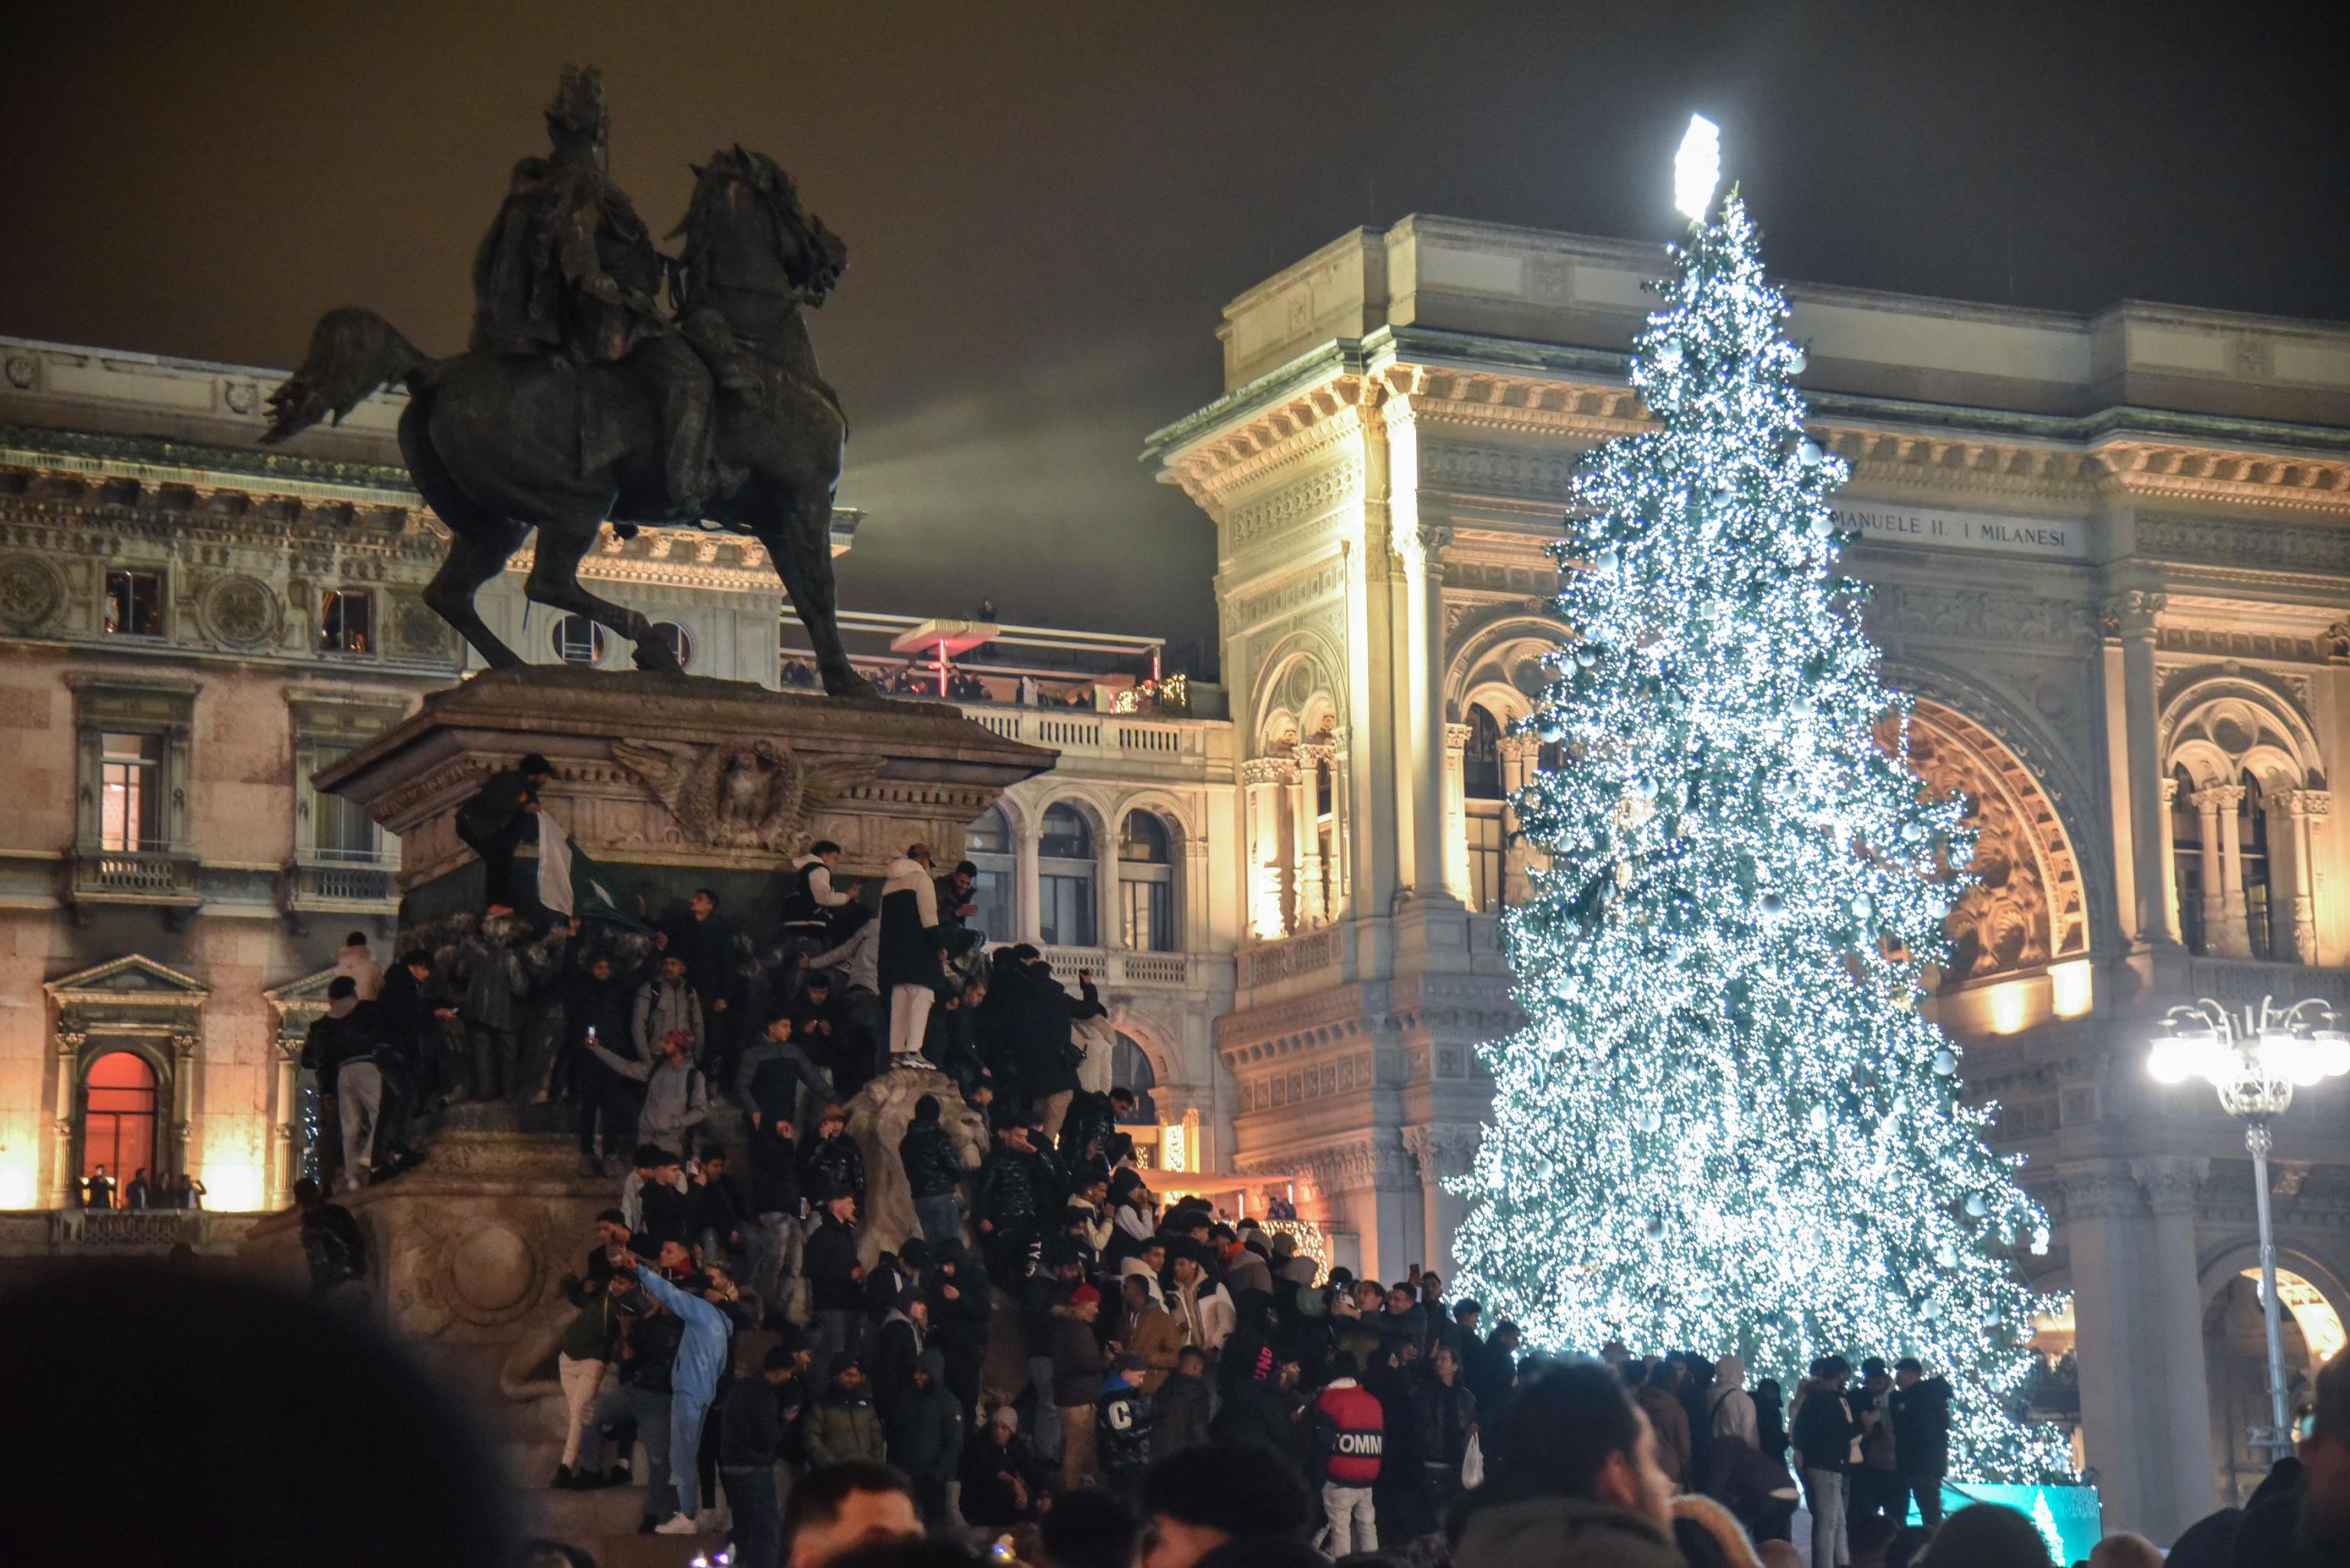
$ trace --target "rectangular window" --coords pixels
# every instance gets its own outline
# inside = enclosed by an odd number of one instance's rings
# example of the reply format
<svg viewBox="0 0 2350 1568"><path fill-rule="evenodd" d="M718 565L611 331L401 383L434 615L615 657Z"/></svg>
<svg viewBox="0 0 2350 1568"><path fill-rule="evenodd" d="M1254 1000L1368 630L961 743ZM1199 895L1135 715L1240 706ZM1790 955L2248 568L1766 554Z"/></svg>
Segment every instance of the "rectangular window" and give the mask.
<svg viewBox="0 0 2350 1568"><path fill-rule="evenodd" d="M162 634L162 578L159 571L109 570L105 575L105 630L110 635L158 637Z"/></svg>
<svg viewBox="0 0 2350 1568"><path fill-rule="evenodd" d="M1015 940L1013 906L1013 876L1007 871L981 867L974 881L972 898L979 910L967 923L983 933L985 942L1004 943Z"/></svg>
<svg viewBox="0 0 2350 1568"><path fill-rule="evenodd" d="M329 589L323 594L318 648L323 651L366 653L373 651L372 594L368 590Z"/></svg>
<svg viewBox="0 0 2350 1568"><path fill-rule="evenodd" d="M1091 877L1040 876L1040 939L1045 945L1091 947L1097 940L1093 882Z"/></svg>
<svg viewBox="0 0 2350 1568"><path fill-rule="evenodd" d="M1499 802L1468 801L1466 826L1471 908L1481 911L1496 911L1502 907L1505 887L1501 809Z"/></svg>
<svg viewBox="0 0 2350 1568"><path fill-rule="evenodd" d="M356 802L317 790L304 783L309 792L313 817L315 851L320 859L349 863L372 863L380 857L375 824ZM341 746L315 746L311 772L321 770L346 756L352 748Z"/></svg>
<svg viewBox="0 0 2350 1568"><path fill-rule="evenodd" d="M160 737L151 735L108 732L101 736L101 849L125 854L162 847L162 788Z"/></svg>
<svg viewBox="0 0 2350 1568"><path fill-rule="evenodd" d="M1122 878L1124 929L1124 943L1128 950L1141 951L1177 951L1171 901L1171 882L1166 879Z"/></svg>

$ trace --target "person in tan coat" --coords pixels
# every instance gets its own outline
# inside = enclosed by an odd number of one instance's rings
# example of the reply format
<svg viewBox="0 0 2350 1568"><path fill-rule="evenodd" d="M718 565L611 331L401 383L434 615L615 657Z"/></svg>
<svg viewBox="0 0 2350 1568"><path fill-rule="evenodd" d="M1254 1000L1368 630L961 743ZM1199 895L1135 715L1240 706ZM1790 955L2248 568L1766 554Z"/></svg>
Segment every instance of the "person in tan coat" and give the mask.
<svg viewBox="0 0 2350 1568"><path fill-rule="evenodd" d="M1183 1344L1182 1329L1174 1317L1154 1300L1147 1275L1128 1273L1121 1281L1121 1316L1114 1337L1147 1363L1139 1386L1146 1395L1155 1395L1175 1367Z"/></svg>
<svg viewBox="0 0 2350 1568"><path fill-rule="evenodd" d="M1660 1359L1652 1366L1646 1380L1635 1397L1635 1402L1647 1414L1655 1435L1657 1463L1678 1491L1689 1487L1692 1441L1688 1417L1677 1390L1682 1368L1670 1359Z"/></svg>

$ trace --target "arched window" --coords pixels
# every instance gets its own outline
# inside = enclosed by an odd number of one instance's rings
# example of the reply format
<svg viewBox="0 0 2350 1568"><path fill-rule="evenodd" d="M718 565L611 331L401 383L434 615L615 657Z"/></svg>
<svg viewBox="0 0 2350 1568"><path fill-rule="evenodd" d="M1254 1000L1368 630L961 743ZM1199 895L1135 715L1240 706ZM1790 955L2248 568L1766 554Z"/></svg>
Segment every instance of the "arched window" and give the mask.
<svg viewBox="0 0 2350 1568"><path fill-rule="evenodd" d="M1128 813L1123 822L1118 849L1125 946L1136 951L1173 951L1180 950L1180 935L1176 923L1170 836L1165 821L1153 812L1139 809Z"/></svg>
<svg viewBox="0 0 2350 1568"><path fill-rule="evenodd" d="M2238 808L2241 876L2251 954L2254 959L2273 961L2291 960L2289 923L2281 943L2271 899L2271 867L2267 843L2265 810L2261 782L2248 771L2240 777L2243 795Z"/></svg>
<svg viewBox="0 0 2350 1568"><path fill-rule="evenodd" d="M1039 847L1039 937L1045 945L1091 947L1097 941L1095 844L1091 826L1080 809L1065 802L1049 806L1042 817Z"/></svg>
<svg viewBox="0 0 2350 1568"><path fill-rule="evenodd" d="M2171 808L2174 844L2173 861L2180 938L2187 950L2194 954L2205 954L2207 939L2203 920L2200 815L2192 798L2198 785L2183 765L2173 772L2174 792Z"/></svg>
<svg viewBox="0 0 2350 1568"><path fill-rule="evenodd" d="M691 635L679 623L671 619L654 623L651 629L654 637L668 647L677 659L681 669L691 670L694 649Z"/></svg>
<svg viewBox="0 0 2350 1568"><path fill-rule="evenodd" d="M1148 1054L1129 1036L1121 1031L1116 1034L1112 1061L1112 1085L1131 1089L1137 1097L1134 1109L1118 1119L1125 1125L1156 1125L1157 1117L1151 1093L1156 1084L1155 1072Z"/></svg>
<svg viewBox="0 0 2350 1568"><path fill-rule="evenodd" d="M555 623L551 635L552 648L557 657L567 663L591 666L601 662L605 647L605 636L602 628L586 617L575 614L563 616Z"/></svg>
<svg viewBox="0 0 2350 1568"><path fill-rule="evenodd" d="M155 1073L144 1058L130 1051L113 1051L99 1057L90 1066L86 1081L80 1176L88 1178L103 1165L120 1189L140 1168L157 1171L158 1092Z"/></svg>
<svg viewBox="0 0 2350 1568"><path fill-rule="evenodd" d="M1489 710L1473 703L1469 708L1470 736L1464 748L1464 826L1472 909L1490 911L1500 909L1505 886L1503 806L1505 795L1500 753L1503 727Z"/></svg>
<svg viewBox="0 0 2350 1568"><path fill-rule="evenodd" d="M1501 801L1504 796L1500 754L1501 726L1490 711L1480 704L1470 706L1470 735L1464 751L1464 794L1471 800Z"/></svg>
<svg viewBox="0 0 2350 1568"><path fill-rule="evenodd" d="M972 899L979 909L968 924L984 933L984 940L993 944L1018 940L1014 890L1016 887L1016 864L1014 847L1008 822L1000 807L992 807L966 830L965 853L977 869Z"/></svg>

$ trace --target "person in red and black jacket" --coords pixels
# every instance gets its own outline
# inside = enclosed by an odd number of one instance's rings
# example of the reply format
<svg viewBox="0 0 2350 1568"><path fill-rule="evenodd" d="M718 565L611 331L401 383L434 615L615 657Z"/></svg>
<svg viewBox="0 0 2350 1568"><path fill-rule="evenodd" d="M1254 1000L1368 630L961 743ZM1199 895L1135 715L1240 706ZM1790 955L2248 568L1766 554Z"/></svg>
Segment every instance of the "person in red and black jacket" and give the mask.
<svg viewBox="0 0 2350 1568"><path fill-rule="evenodd" d="M1328 1550L1334 1559L1378 1547L1372 1489L1379 1480L1385 1443L1385 1415L1380 1401L1357 1381L1357 1364L1352 1355L1342 1351L1330 1359L1332 1377L1315 1402L1316 1454L1321 1475L1323 1501L1330 1530Z"/></svg>

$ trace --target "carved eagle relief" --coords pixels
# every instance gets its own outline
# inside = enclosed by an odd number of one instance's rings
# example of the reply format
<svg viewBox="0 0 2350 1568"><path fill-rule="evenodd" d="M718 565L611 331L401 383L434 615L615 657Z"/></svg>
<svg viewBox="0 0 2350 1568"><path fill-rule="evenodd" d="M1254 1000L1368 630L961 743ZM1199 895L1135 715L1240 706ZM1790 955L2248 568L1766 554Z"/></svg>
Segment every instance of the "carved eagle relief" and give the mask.
<svg viewBox="0 0 2350 1568"><path fill-rule="evenodd" d="M734 736L708 746L655 741L613 741L612 758L633 774L669 809L686 840L702 846L790 853L805 840L815 811L879 774L882 763L879 758L852 758L817 763L804 762L788 744L769 737Z"/></svg>

